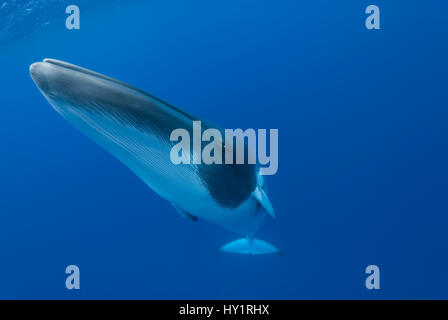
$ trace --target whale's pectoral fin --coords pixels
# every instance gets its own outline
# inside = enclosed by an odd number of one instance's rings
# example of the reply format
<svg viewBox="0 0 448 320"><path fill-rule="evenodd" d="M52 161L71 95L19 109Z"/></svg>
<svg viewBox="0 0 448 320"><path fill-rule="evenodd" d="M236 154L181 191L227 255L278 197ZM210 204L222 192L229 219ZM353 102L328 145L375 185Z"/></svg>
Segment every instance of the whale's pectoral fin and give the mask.
<svg viewBox="0 0 448 320"><path fill-rule="evenodd" d="M264 209L271 217L275 218L275 213L271 203L270 202L264 190L259 186L257 186L255 190L252 192L252 196L257 200Z"/></svg>
<svg viewBox="0 0 448 320"><path fill-rule="evenodd" d="M179 208L174 204L172 202L172 204L181 216L186 219L194 222L198 221L198 217L195 216L187 212L186 211Z"/></svg>
<svg viewBox="0 0 448 320"><path fill-rule="evenodd" d="M221 247L220 250L222 252L236 253L243 254L252 254L256 255L261 254L276 254L283 255L283 253L277 248L271 244L267 242L262 240L256 239L242 238L244 239L239 239L231 242Z"/></svg>

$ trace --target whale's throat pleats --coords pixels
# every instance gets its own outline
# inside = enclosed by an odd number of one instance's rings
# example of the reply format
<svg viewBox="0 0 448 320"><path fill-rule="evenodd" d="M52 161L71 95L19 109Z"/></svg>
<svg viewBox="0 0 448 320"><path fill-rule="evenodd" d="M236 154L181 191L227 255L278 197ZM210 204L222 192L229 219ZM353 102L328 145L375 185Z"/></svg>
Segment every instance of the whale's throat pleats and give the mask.
<svg viewBox="0 0 448 320"><path fill-rule="evenodd" d="M55 100L51 103L68 121L120 160L159 193L180 184L193 188L195 184L200 184L205 188L216 203L223 207L230 208L235 208L250 197L256 186L255 165L245 164L184 164L176 165L172 163L169 156L171 148L175 143L170 141L170 136L173 130L180 128L187 130L192 138L193 120L200 120L152 96L130 86L125 86L121 83L87 74L81 76L91 77L90 82L83 82L83 86L77 86L72 83L63 83L65 92L69 92L64 99ZM204 124L210 126L209 121Z"/></svg>

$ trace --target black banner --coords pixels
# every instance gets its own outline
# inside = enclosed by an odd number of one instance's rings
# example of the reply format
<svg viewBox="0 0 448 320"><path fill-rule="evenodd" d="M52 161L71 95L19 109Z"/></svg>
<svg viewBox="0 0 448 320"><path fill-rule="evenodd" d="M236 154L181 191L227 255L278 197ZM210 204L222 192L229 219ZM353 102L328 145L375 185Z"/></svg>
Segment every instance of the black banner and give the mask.
<svg viewBox="0 0 448 320"><path fill-rule="evenodd" d="M48 316L54 315L59 318L66 315L79 317L90 316L97 316L104 320L105 315L126 319L130 318L147 319L175 319L179 320L214 319L242 320L249 319L265 320L272 319L291 319L342 316L351 316L361 319L368 316L373 316L381 318L385 316L402 316L407 313L414 315L428 316L431 312L438 312L438 308L445 309L447 303L443 301L427 301L423 302L413 301L320 301L308 300L304 301L290 300L169 300L133 301L129 300L111 301L107 300L93 301L80 300L72 301L1 301L0 305L5 312L10 307L16 315L23 313L30 313L34 315L41 314Z"/></svg>

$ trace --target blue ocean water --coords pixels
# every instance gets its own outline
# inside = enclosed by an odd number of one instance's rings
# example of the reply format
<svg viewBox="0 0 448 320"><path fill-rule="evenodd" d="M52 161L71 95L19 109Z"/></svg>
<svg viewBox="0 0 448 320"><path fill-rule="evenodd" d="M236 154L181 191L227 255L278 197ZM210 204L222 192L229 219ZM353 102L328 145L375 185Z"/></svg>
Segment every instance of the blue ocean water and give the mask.
<svg viewBox="0 0 448 320"><path fill-rule="evenodd" d="M292 1L114 1L78 1L81 11L81 30L65 29L65 6L77 1L4 1L0 2L0 106L0 298L115 299L367 299L448 298L448 193L447 106L448 44L447 4L442 1L336 1L314 0ZM270 198L278 217L267 221L257 236L282 248L286 256L248 256L217 253L220 246L238 237L217 226L203 221L192 223L180 218L169 203L159 197L123 165L75 129L52 109L29 78L29 65L46 57L64 60L124 80L191 113L213 121L226 128L279 128L279 172L268 178ZM364 25L366 6L376 3L381 11L381 30L367 30ZM65 289L65 268L72 263L81 269L81 290ZM372 263L381 269L381 290L367 290L365 268Z"/></svg>

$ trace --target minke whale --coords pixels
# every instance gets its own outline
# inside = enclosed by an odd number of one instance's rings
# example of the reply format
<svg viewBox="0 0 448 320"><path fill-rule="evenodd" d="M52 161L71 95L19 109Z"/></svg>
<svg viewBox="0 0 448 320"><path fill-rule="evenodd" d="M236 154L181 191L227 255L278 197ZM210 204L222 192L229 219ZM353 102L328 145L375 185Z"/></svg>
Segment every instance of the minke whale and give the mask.
<svg viewBox="0 0 448 320"><path fill-rule="evenodd" d="M255 234L262 224L266 216L275 217L273 208L267 196L267 184L257 164L175 164L170 161L170 151L174 143L170 139L171 132L179 127L191 132L193 121L201 121L204 130L208 128L222 129L207 120L200 119L147 93L128 84L98 73L64 62L52 59L46 59L30 65L30 75L41 92L55 110L71 124L122 162L160 196L170 202L181 216L191 221L201 219L217 224L242 237L221 247L219 251L246 254L281 254L280 250L266 241L255 238Z"/></svg>

